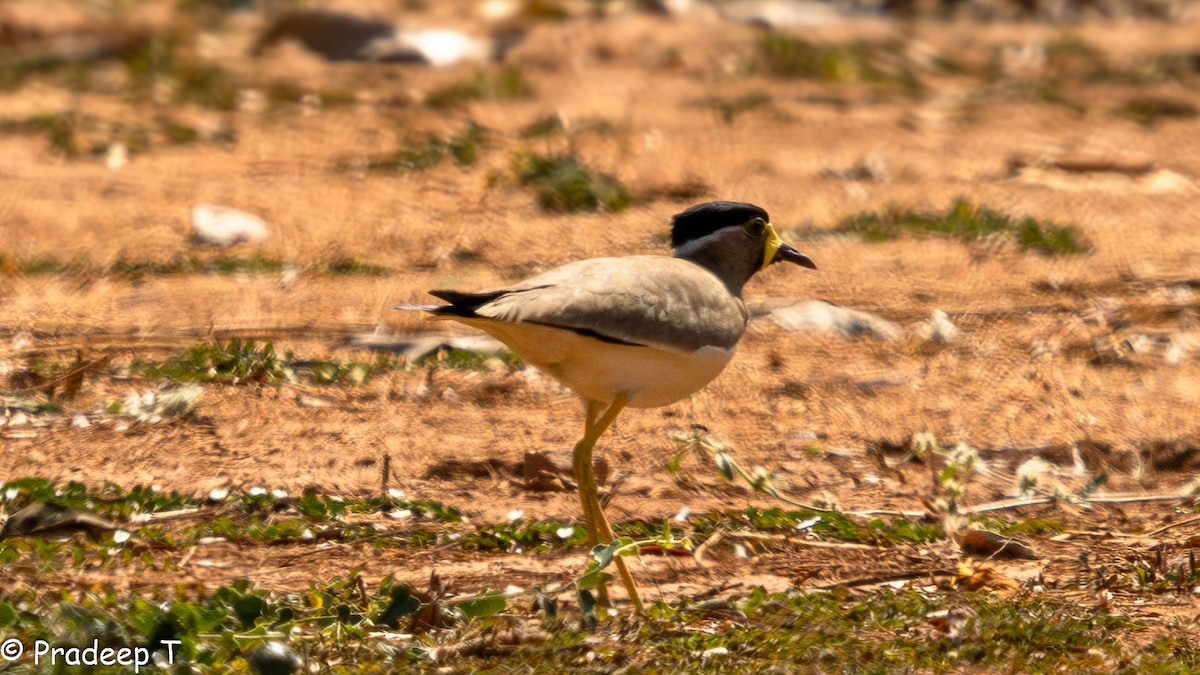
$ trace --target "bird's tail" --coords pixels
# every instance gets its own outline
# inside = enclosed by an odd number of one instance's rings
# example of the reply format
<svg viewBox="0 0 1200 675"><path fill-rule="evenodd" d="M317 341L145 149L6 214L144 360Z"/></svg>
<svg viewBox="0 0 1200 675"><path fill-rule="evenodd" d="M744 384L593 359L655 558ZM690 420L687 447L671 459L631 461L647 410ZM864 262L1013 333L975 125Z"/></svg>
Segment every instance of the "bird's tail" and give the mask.
<svg viewBox="0 0 1200 675"><path fill-rule="evenodd" d="M476 316L476 310L480 307L511 291L505 290L491 291L472 293L441 289L429 291L430 295L450 303L446 305L397 305L393 309L426 311L436 316L471 318Z"/></svg>

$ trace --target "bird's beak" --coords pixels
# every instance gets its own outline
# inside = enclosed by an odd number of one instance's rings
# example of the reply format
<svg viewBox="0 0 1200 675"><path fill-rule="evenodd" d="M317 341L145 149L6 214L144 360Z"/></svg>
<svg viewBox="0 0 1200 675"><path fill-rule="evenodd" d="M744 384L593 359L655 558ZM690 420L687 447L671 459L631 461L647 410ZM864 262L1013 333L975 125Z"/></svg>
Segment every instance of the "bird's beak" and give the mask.
<svg viewBox="0 0 1200 675"><path fill-rule="evenodd" d="M775 262L785 261L812 269L817 269L816 265L809 257L783 242L772 225L767 224L767 240L764 253L763 269Z"/></svg>

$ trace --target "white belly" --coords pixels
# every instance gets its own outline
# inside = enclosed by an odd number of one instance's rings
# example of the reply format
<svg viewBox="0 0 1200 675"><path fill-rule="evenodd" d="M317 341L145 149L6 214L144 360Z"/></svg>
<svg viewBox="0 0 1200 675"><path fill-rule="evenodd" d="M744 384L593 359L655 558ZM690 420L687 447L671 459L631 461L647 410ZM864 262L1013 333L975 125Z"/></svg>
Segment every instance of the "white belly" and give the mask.
<svg viewBox="0 0 1200 675"><path fill-rule="evenodd" d="M707 346L693 352L670 352L653 347L624 345L606 342L570 331L534 325L467 320L463 322L483 329L506 344L521 358L549 373L567 387L587 399L608 403L624 392L630 397L630 406L646 408L668 405L691 395L715 378L732 358L733 350Z"/></svg>

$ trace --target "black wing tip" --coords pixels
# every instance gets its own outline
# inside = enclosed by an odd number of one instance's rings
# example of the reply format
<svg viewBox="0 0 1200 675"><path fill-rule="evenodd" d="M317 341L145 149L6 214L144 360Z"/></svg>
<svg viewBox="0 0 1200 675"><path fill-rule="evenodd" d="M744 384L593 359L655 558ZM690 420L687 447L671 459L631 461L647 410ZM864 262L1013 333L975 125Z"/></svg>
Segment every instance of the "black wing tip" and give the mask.
<svg viewBox="0 0 1200 675"><path fill-rule="evenodd" d="M450 304L436 307L430 310L432 314L439 316L447 316L467 318L478 317L477 310L481 307L509 293L509 290L500 290L481 292L464 292L446 289L436 289L428 292L433 296Z"/></svg>
<svg viewBox="0 0 1200 675"><path fill-rule="evenodd" d="M475 294L446 289L437 289L428 291L429 295L452 304L469 304L473 298L480 294Z"/></svg>

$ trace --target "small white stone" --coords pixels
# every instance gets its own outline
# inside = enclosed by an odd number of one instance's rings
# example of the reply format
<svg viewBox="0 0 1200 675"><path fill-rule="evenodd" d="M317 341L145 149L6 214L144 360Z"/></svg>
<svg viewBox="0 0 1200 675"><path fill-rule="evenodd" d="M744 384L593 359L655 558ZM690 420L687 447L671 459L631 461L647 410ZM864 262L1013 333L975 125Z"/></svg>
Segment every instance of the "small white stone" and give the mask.
<svg viewBox="0 0 1200 675"><path fill-rule="evenodd" d="M192 208L192 224L196 237L204 243L225 247L244 242L255 243L267 239L268 231L266 223L256 216L224 206L200 204Z"/></svg>
<svg viewBox="0 0 1200 675"><path fill-rule="evenodd" d="M120 143L114 143L108 146L106 153L106 165L108 169L115 170L121 168L128 163L128 151L124 144Z"/></svg>
<svg viewBox="0 0 1200 675"><path fill-rule="evenodd" d="M280 280L280 286L286 288L294 284L300 276L300 269L297 267L292 265L288 265L281 271Z"/></svg>
<svg viewBox="0 0 1200 675"><path fill-rule="evenodd" d="M948 344L956 340L960 332L958 328L951 322L947 313L939 309L932 311L931 318L918 328L917 335L922 341L940 344Z"/></svg>
<svg viewBox="0 0 1200 675"><path fill-rule="evenodd" d="M77 413L72 417L71 426L74 428L87 428L91 426L91 423L83 413Z"/></svg>
<svg viewBox="0 0 1200 675"><path fill-rule="evenodd" d="M793 529L800 530L804 530L808 529L812 527L820 521L820 517L818 516L797 522Z"/></svg>
<svg viewBox="0 0 1200 675"><path fill-rule="evenodd" d="M507 513L506 517L508 521L513 522L520 519L524 516L524 511L519 509L515 509Z"/></svg>
<svg viewBox="0 0 1200 675"><path fill-rule="evenodd" d="M1178 366L1182 360L1186 353L1186 349L1182 343L1173 340L1167 349L1164 354L1164 359L1167 364L1171 366Z"/></svg>

